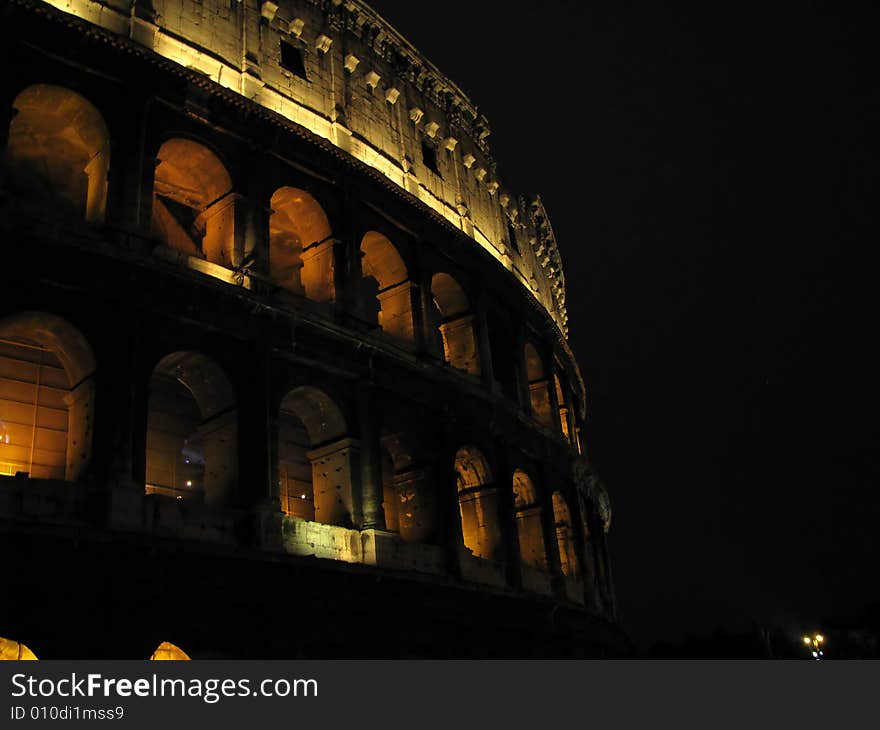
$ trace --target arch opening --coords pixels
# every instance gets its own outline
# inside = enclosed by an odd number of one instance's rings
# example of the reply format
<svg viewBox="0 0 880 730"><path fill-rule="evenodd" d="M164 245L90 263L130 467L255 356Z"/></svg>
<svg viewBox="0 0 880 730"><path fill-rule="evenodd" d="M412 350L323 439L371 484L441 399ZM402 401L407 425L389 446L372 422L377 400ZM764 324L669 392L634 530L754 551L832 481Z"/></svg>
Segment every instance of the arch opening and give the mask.
<svg viewBox="0 0 880 730"><path fill-rule="evenodd" d="M381 441L383 504L387 530L397 533L404 542L433 543L437 536L437 508L435 495L431 487L432 482L429 470L419 465L407 439L401 434L384 432Z"/></svg>
<svg viewBox="0 0 880 730"><path fill-rule="evenodd" d="M269 223L270 244L269 261L271 279L277 286L318 302L332 302L335 297L332 231L326 214L321 206L312 195L303 190L291 187L283 187L275 191L270 201L271 211Z"/></svg>
<svg viewBox="0 0 880 730"><path fill-rule="evenodd" d="M559 423L564 437L567 441L572 442L572 429L570 421L570 412L567 395L567 388L563 386L562 380L557 372L554 372L554 385L557 398Z"/></svg>
<svg viewBox="0 0 880 730"><path fill-rule="evenodd" d="M149 382L146 465L146 493L170 497L221 504L231 497L237 477L238 449L237 406L233 389L223 370L213 360L198 352L186 351L169 354L156 365Z"/></svg>
<svg viewBox="0 0 880 730"><path fill-rule="evenodd" d="M561 570L566 577L577 578L580 573L575 544L570 511L567 503L561 492L553 492L552 501L554 519Z"/></svg>
<svg viewBox="0 0 880 730"><path fill-rule="evenodd" d="M477 557L499 561L503 559L501 534L497 493L488 462L480 451L472 446L466 446L459 449L455 459L455 466L462 531L465 546Z"/></svg>
<svg viewBox="0 0 880 730"><path fill-rule="evenodd" d="M403 342L414 342L411 284L407 268L397 249L387 237L372 230L366 234L362 240L360 248L362 259L361 304L368 319L378 324L384 332Z"/></svg>
<svg viewBox="0 0 880 730"><path fill-rule="evenodd" d="M204 145L188 139L174 138L162 144L157 154L158 162L155 172L153 196L152 224L153 234L169 247L232 269L240 263L241 252L237 250L235 238L235 197L231 178L226 168L217 156Z"/></svg>
<svg viewBox="0 0 880 730"><path fill-rule="evenodd" d="M148 660L155 661L189 661L190 657L181 649L175 645L169 642L161 642Z"/></svg>
<svg viewBox="0 0 880 730"><path fill-rule="evenodd" d="M21 472L32 478L76 481L90 463L92 446L95 388L94 375L96 364L90 346L77 329L57 316L41 312L25 312L0 320L0 475L13 476Z"/></svg>
<svg viewBox="0 0 880 730"><path fill-rule="evenodd" d="M477 376L480 372L480 367L477 344L473 324L473 316L468 299L463 289L453 277L445 273L437 273L432 277L431 289L437 333L445 361L456 368Z"/></svg>
<svg viewBox="0 0 880 730"><path fill-rule="evenodd" d="M550 396L549 385L543 360L534 344L527 341L524 351L532 416L538 421L548 427L552 426L553 420Z"/></svg>
<svg viewBox="0 0 880 730"><path fill-rule="evenodd" d="M352 526L353 496L352 480L359 464L354 443L347 435L347 425L342 411L325 392L310 386L301 386L287 393L280 406L278 424L278 488L282 511L288 515L329 525Z"/></svg>
<svg viewBox="0 0 880 730"><path fill-rule="evenodd" d="M519 469L514 472L513 481L514 505L515 519L521 562L525 565L546 571L547 561L544 539L541 511L535 487L530 477L523 471Z"/></svg>
<svg viewBox="0 0 880 730"><path fill-rule="evenodd" d="M19 642L0 637L0 661L11 660L9 661L37 660L36 655L26 646Z"/></svg>
<svg viewBox="0 0 880 730"><path fill-rule="evenodd" d="M93 104L80 95L66 88L45 84L37 84L24 89L13 102L14 116L10 125L6 157L6 164L11 190L40 206L41 213L59 217L80 218L93 223L102 222L105 216L107 192L107 180L110 158L110 136L102 115Z"/></svg>

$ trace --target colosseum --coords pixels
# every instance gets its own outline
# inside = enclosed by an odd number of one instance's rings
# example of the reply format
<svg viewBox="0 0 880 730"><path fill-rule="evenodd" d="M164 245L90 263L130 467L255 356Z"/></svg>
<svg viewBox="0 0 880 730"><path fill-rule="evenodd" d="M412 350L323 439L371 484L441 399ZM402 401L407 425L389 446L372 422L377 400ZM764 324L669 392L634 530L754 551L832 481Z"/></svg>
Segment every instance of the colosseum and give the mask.
<svg viewBox="0 0 880 730"><path fill-rule="evenodd" d="M5 0L0 15L3 42L0 204L5 282L0 300L0 552L4 556L0 621L3 653L42 658L402 658L603 657L626 654L628 643L617 621L607 544L611 515L606 491L584 452L586 390L567 340L565 284L557 242L542 201L510 191L498 177L487 121L462 91L362 0Z"/></svg>

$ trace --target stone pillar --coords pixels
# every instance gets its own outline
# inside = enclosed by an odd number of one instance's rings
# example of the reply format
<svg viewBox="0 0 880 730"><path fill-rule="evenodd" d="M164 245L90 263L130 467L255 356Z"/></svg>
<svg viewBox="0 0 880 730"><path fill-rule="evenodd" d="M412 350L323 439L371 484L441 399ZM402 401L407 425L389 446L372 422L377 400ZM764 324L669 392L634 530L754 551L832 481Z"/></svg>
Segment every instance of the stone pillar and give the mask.
<svg viewBox="0 0 880 730"><path fill-rule="evenodd" d="M250 347L252 354L250 366L246 374L247 382L246 396L238 407L238 430L239 472L243 477L239 479L238 504L248 508L256 504L274 500L277 492L271 481L273 472L277 470L277 464L273 464L273 457L277 449L277 418L272 417L270 381L271 359L267 351L254 343Z"/></svg>
<svg viewBox="0 0 880 730"><path fill-rule="evenodd" d="M574 439L573 404L572 393L567 386L567 378L560 376L560 382L563 394L564 403L560 403L559 418L563 435L572 447L574 447Z"/></svg>
<svg viewBox="0 0 880 730"><path fill-rule="evenodd" d="M96 483L106 484L109 491L107 519L111 527L124 529L141 527L146 474L146 451L150 372L144 369L142 363L149 359L141 349L138 334L147 328L139 316L124 309L110 316L115 317L115 330L119 333L112 348L107 348L101 367L107 377L96 378L93 454L90 471L94 474Z"/></svg>
<svg viewBox="0 0 880 730"><path fill-rule="evenodd" d="M203 450L205 461L204 485L205 503L225 506L233 503L238 476L238 458L239 452L238 429L238 416L237 409L233 408L210 418L199 426L198 430L204 440Z"/></svg>
<svg viewBox="0 0 880 730"><path fill-rule="evenodd" d="M521 409L527 413L534 415L531 396L525 352L526 337L525 332L523 327L518 327L516 334L516 339L515 343L516 351L517 391Z"/></svg>
<svg viewBox="0 0 880 730"><path fill-rule="evenodd" d="M95 383L94 377L90 376L64 395L63 399L68 408L68 437L65 476L66 481L77 481L82 473L89 464L92 452L94 417Z"/></svg>
<svg viewBox="0 0 880 730"><path fill-rule="evenodd" d="M361 497L360 501L362 514L361 529L386 530L386 523L383 505L384 495L381 460L380 432L381 428L379 415L380 411L376 399L375 391L369 386L361 386L358 393L358 404L361 445Z"/></svg>
<svg viewBox="0 0 880 730"><path fill-rule="evenodd" d="M444 450L436 455L431 469L436 478L437 494L439 495L438 512L439 542L446 547L447 569L450 575L461 579L460 553L464 545L458 497L457 474L454 468L454 460L455 450L449 451Z"/></svg>
<svg viewBox="0 0 880 730"><path fill-rule="evenodd" d="M589 509L587 513L589 520L593 549L595 557L596 581L598 589L602 598L602 609L612 617L616 614L616 603L611 574L606 533L597 509Z"/></svg>
<svg viewBox="0 0 880 730"><path fill-rule="evenodd" d="M18 112L12 105L15 99L4 96L2 100L2 106L0 106L0 160L5 160L9 137L10 128L12 121Z"/></svg>
<svg viewBox="0 0 880 730"><path fill-rule="evenodd" d="M548 570L551 574L551 579L554 595L561 600L566 600L566 587L561 565L555 522L555 518L552 501L553 486L556 482L556 475L546 468L542 468L540 476L541 484L538 493L538 498L541 509L544 543L546 549Z"/></svg>
<svg viewBox="0 0 880 730"><path fill-rule="evenodd" d="M8 91L0 99L0 195L5 195L5 191L8 186L7 175L7 161L10 126L18 111L12 106L14 99Z"/></svg>
<svg viewBox="0 0 880 730"><path fill-rule="evenodd" d="M86 221L92 223L101 223L105 221L108 185L108 173L110 161L110 146L108 142L89 162L84 169L88 179L87 196L85 216Z"/></svg>
<svg viewBox="0 0 880 730"><path fill-rule="evenodd" d="M516 589L522 586L521 562L516 525L516 516L514 506L512 460L504 443L500 440L495 444L496 462L495 466L496 482L500 486L498 500L498 516L503 549L503 558L506 563L506 577L508 585Z"/></svg>
<svg viewBox="0 0 880 730"><path fill-rule="evenodd" d="M383 331L404 343L413 344L415 340L413 316L414 285L408 280L379 291L378 298L380 304L379 323Z"/></svg>
<svg viewBox="0 0 880 730"><path fill-rule="evenodd" d="M202 249L209 262L233 269L239 265L243 256L243 239L244 223L243 209L244 201L241 195L230 192L203 211L197 218L197 225L205 230ZM239 235L235 235L238 228Z"/></svg>
<svg viewBox="0 0 880 730"><path fill-rule="evenodd" d="M545 361L548 363L547 368L548 375L547 388L549 399L551 415L551 429L558 435L564 437L559 415L560 405L558 401L554 378L555 368L555 364L553 356L551 352Z"/></svg>
<svg viewBox="0 0 880 730"><path fill-rule="evenodd" d="M338 237L334 250L334 272L335 300L337 307L337 320L344 322L351 316L364 318L371 307L376 307L376 302L363 302L363 253L361 249L363 230L358 219L360 202L352 191L347 186L343 191L340 209L337 214L340 224L333 228Z"/></svg>
<svg viewBox="0 0 880 730"><path fill-rule="evenodd" d="M584 500L582 504L582 517L584 524L584 535L583 550L585 589L587 606L600 613L604 611L604 601L603 596L601 570L598 563L599 558L595 543L597 529L602 530L601 525L595 514L595 509L591 502Z"/></svg>
<svg viewBox="0 0 880 730"><path fill-rule="evenodd" d="M474 333L474 317L470 314L465 314L442 323L439 327L447 360L451 366L473 375L479 375L481 371L481 359Z"/></svg>
<svg viewBox="0 0 880 730"><path fill-rule="evenodd" d="M438 331L439 325L437 318L438 314L433 304L430 275L422 273L419 279L420 285L418 289L419 301L416 310L421 316L421 332L423 344L422 354L442 362L444 357L442 333Z"/></svg>
<svg viewBox="0 0 880 730"><path fill-rule="evenodd" d="M337 264L334 249L338 243L336 239L328 238L323 241L310 244L303 249L302 255L303 267L301 271L302 284L307 298L317 302L332 302L336 300L337 286L335 275Z"/></svg>
<svg viewBox="0 0 880 730"><path fill-rule="evenodd" d="M401 539L407 542L435 544L438 539L438 507L434 487L429 470L420 468L394 475L393 481L394 488L400 499L399 510L399 532Z"/></svg>
<svg viewBox="0 0 880 730"><path fill-rule="evenodd" d="M315 513L315 521L324 524L351 527L355 524L356 513L354 497L355 490L359 491L360 463L360 445L355 439L345 438L306 453L312 465L313 492Z"/></svg>
<svg viewBox="0 0 880 730"><path fill-rule="evenodd" d="M476 336L478 341L481 370L483 384L490 392L494 392L494 374L486 313L486 306L480 301L477 306L477 314L475 326L477 330Z"/></svg>
<svg viewBox="0 0 880 730"><path fill-rule="evenodd" d="M250 269L265 276L270 274L270 243L269 222L271 214L270 196L261 179L251 179L249 183L248 204L244 206L243 238L242 249L245 258L251 256Z"/></svg>

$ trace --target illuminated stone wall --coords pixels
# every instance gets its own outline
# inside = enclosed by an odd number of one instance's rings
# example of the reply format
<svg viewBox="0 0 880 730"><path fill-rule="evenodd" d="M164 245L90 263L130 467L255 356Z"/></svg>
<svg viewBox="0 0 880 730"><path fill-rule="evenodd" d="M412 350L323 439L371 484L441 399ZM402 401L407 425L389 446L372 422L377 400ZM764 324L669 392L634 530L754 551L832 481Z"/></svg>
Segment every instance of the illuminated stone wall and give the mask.
<svg viewBox="0 0 880 730"><path fill-rule="evenodd" d="M611 624L614 601L605 534L611 522L607 494L597 485L577 437L585 421L585 396L575 360L549 313L479 246L415 202L433 180L442 192L469 137L462 133L455 148L412 159L413 196L342 151L196 74L36 0L11 0L5 37L17 73L1 95L7 163L0 165L0 233L8 269L0 319L0 542L78 540L36 553L11 590L30 596L26 582L48 570L110 582L122 616L142 607L151 629L129 655L147 656L166 637L204 651L205 601L218 590L224 606L233 584L240 614L262 610L267 571L278 571L275 589L293 605L313 600L343 610L356 582L379 617L410 610L409 632L436 619L449 626L500 596L521 625L537 626L550 604L586 627L585 610ZM283 47L289 89L324 85L337 47L350 56L363 40L332 9L305 3L300 33L309 45L300 57ZM323 90L380 128L383 114L423 101L423 119L406 116L401 145L431 140L432 95L411 78L395 100L355 99L366 55ZM43 653L56 639L41 636L32 610L22 610L6 632ZM187 6L205 17L201 30L215 35L252 6ZM247 48L266 46L281 14L256 20ZM163 5L144 28L195 23ZM265 91L269 56L239 59ZM345 117L353 151L374 132ZM528 224L536 235L551 235L538 205ZM107 27L127 3L91 19ZM171 597L191 613L155 611ZM105 563L108 538L123 570ZM79 603L80 621L104 614ZM317 52L307 27L327 35ZM189 623L189 631L173 632L169 616ZM60 606L80 590L59 587ZM112 68L113 82L88 70ZM26 545L6 549L27 557Z"/></svg>
<svg viewBox="0 0 880 730"><path fill-rule="evenodd" d="M287 0L282 2L210 0L194 3L181 0L156 0L135 3L122 0L45 0L50 4L131 40L239 94L333 144L375 170L481 245L545 307L563 331L567 331L564 276L553 231L540 198L528 200L502 186L489 146L490 124L455 84L449 80L373 10L359 0Z"/></svg>

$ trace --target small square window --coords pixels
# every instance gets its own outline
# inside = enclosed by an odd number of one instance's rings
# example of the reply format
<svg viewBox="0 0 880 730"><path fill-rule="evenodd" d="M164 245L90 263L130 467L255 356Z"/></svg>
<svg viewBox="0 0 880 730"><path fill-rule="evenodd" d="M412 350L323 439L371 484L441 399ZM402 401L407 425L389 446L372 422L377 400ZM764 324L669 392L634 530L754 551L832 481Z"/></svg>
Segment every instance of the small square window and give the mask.
<svg viewBox="0 0 880 730"><path fill-rule="evenodd" d="M303 53L300 49L289 43L282 40L280 44L281 66L295 75L305 80L308 80Z"/></svg>
<svg viewBox="0 0 880 730"><path fill-rule="evenodd" d="M437 149L426 141L422 138L421 145L423 164L435 173L440 175L440 172L438 162Z"/></svg>
<svg viewBox="0 0 880 730"><path fill-rule="evenodd" d="M518 253L520 253L520 249L517 241L515 228L511 220L508 219L507 228L508 226L508 234L511 247Z"/></svg>

